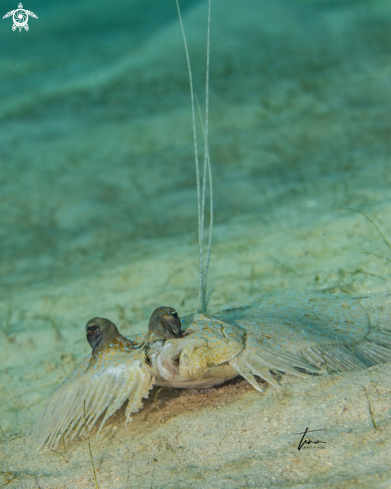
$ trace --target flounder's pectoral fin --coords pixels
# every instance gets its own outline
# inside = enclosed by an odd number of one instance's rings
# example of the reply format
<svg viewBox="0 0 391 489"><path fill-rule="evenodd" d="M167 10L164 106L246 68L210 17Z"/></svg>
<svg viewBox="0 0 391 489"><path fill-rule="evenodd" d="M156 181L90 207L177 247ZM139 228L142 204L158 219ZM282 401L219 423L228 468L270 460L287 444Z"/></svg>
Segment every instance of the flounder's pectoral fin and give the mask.
<svg viewBox="0 0 391 489"><path fill-rule="evenodd" d="M279 385L273 376L271 370L294 374L297 376L304 377L303 371L311 373L325 373L326 371L320 369L309 363L304 359L296 354L285 351L272 351L255 344L248 346L238 355L228 363L256 389L262 393L262 389L254 377L255 375L270 383L279 390Z"/></svg>
<svg viewBox="0 0 391 489"><path fill-rule="evenodd" d="M135 352L118 351L95 359L89 357L82 361L53 394L46 407L35 429L33 436L38 448L45 446L55 446L62 437L69 435L73 438L77 433L82 433L86 427L90 430L102 414L105 413L98 432L102 429L107 419L121 407L125 401L130 399L126 410L126 422L130 419L131 414L138 411L142 406L142 398L147 398L153 383L153 378L138 357L140 353L136 350Z"/></svg>

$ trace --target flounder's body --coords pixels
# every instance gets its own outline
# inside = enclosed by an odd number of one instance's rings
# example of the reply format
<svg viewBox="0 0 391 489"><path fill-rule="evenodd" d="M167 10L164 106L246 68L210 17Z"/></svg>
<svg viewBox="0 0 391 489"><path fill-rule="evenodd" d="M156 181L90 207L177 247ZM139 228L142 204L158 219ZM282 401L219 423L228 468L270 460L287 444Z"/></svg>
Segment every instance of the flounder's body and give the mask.
<svg viewBox="0 0 391 489"><path fill-rule="evenodd" d="M388 296L375 300L344 297L338 298L322 294L307 295L296 293L284 293L253 301L249 306L226 310L214 316L198 314L185 317L182 321L183 334L177 326L171 327L180 318L172 319L166 323L157 336L154 332L132 340L121 337L113 324L117 335L111 342L93 350L93 355L85 359L53 394L37 426L36 437L39 446L56 444L62 435L69 434L73 436L84 429L84 422L91 428L105 411L100 430L108 418L127 400L126 420L142 407L142 398L146 398L153 385L177 387L211 387L240 375L247 379L257 390L262 390L254 376L258 376L278 388L277 380L279 371L300 376L363 368L391 361L391 332L388 314L391 302ZM382 316L379 321L378 310Z"/></svg>

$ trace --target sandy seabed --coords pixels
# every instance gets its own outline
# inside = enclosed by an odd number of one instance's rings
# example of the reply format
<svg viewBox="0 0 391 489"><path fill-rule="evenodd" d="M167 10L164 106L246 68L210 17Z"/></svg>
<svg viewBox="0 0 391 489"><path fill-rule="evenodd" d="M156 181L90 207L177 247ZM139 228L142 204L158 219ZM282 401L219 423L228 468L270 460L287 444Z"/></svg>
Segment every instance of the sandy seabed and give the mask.
<svg viewBox="0 0 391 489"><path fill-rule="evenodd" d="M84 335L84 323L93 316L110 317L125 335L144 331L153 308L162 305L174 306L182 316L195 310L197 294L196 200L187 71L174 2L158 8L152 0L124 2L115 0L108 12L106 2L29 6L40 18L30 20L30 32L12 32L10 21L1 25L0 39L2 47L0 81L1 237L0 486L9 488L74 489L95 486L87 441L83 436L53 450L36 452L30 441L32 429L52 391L90 350ZM210 279L214 289L210 305L213 313L232 303L245 304L249 297L282 290L323 291L335 294L368 295L381 298L390 290L390 231L391 37L391 1L341 1L212 0L210 144L215 190L215 224ZM283 375L279 392L265 383L263 395L239 378L215 389L154 389L133 421L124 427L124 407L108 421L98 438L89 434L99 488L277 487L384 488L391 487L391 387L388 363L365 370L302 378ZM186 1L183 6L196 90L203 106L207 3ZM323 444L297 450L304 428L321 429ZM374 220L383 236L363 215L348 209L359 209Z"/></svg>

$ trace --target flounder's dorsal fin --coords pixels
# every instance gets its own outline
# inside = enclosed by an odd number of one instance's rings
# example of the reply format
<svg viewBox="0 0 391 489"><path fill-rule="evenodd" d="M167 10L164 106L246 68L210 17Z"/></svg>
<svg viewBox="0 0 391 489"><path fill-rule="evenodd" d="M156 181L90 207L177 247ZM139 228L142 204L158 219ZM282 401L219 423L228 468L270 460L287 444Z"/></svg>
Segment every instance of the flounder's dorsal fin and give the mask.
<svg viewBox="0 0 391 489"><path fill-rule="evenodd" d="M388 325L391 314L391 296L365 298L338 297L316 293L310 295L292 292L271 295L254 301L250 307L229 309L218 315L235 324L241 325L246 331L246 346L240 354L228 363L233 367L257 389L262 390L254 378L255 374L278 388L278 385L270 371L281 371L301 376L305 373L325 373L335 371L347 371L360 368L365 368L391 361L391 332Z"/></svg>

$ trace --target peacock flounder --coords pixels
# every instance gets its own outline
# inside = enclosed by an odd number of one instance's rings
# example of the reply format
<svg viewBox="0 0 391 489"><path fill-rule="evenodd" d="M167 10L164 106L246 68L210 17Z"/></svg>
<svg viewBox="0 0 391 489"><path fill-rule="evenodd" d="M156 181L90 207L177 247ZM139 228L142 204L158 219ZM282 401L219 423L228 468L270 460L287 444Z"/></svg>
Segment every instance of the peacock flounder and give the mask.
<svg viewBox="0 0 391 489"><path fill-rule="evenodd" d="M176 311L168 306L155 309L150 320L147 334L132 339L122 336L111 321L101 318L91 319L86 326L87 338L93 349L92 354L83 360L53 394L35 430L35 437L38 446L55 446L62 436L69 434L72 438L86 427L91 429L103 414L98 434L106 422L127 400L126 421L131 420L131 414L139 410L153 385L182 388L215 386L240 375L249 381L258 391L263 391L254 376L259 377L279 389L277 379L280 372L302 376L370 367L391 360L391 332L388 313L391 309L391 300L389 296L374 299L339 297L324 294L282 293L254 300L248 306L224 310L216 315L198 314L186 316L181 322Z"/></svg>

